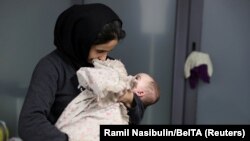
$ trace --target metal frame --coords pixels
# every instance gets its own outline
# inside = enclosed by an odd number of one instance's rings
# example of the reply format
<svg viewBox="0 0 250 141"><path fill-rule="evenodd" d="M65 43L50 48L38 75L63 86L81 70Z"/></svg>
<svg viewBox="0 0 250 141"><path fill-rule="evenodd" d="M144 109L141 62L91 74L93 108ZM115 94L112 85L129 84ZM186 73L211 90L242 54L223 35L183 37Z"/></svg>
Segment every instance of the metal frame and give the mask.
<svg viewBox="0 0 250 141"><path fill-rule="evenodd" d="M196 120L197 89L191 89L188 84L184 77L184 68L185 60L188 54L193 50L200 50L201 36L202 19L203 9L203 4L204 0L178 0L177 5L176 27L175 44L174 66L173 86L172 101L171 124L195 124Z"/></svg>
<svg viewBox="0 0 250 141"><path fill-rule="evenodd" d="M187 48L186 48L188 40L187 41L188 33L189 13L189 5L190 1L188 0L178 0L177 5L176 27L175 44L175 48L173 72L173 87L172 100L171 119L170 123L173 124L183 124L183 119L184 115L183 110L184 112L184 106L185 94L184 96L185 90L185 84L183 72L183 68L186 56Z"/></svg>

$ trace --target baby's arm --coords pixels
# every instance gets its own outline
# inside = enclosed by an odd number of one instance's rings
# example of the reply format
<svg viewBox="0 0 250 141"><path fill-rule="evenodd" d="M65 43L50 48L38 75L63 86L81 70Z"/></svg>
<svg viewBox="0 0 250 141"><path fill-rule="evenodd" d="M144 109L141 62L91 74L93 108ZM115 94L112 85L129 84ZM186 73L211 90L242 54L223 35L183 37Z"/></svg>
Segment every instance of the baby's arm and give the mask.
<svg viewBox="0 0 250 141"><path fill-rule="evenodd" d="M94 67L92 68L88 67L84 67L78 70L77 72L77 76L79 81L79 85L83 87L91 90L100 98L105 98L108 94L110 99L111 96L112 97L116 97L116 99L123 94L123 91L131 88L131 80L133 80L133 76L127 76L127 72L124 66L121 61L117 60L109 60L103 61L99 60L95 60L93 61Z"/></svg>
<svg viewBox="0 0 250 141"><path fill-rule="evenodd" d="M81 86L87 89L92 90L94 94L100 98L102 98L106 97L109 92L117 93L123 89L119 87L121 86L119 84L120 79L118 74L113 68L105 66L102 65L97 63L97 68L94 67L94 68L85 67L81 68L77 71L77 75L79 83L79 86Z"/></svg>
<svg viewBox="0 0 250 141"><path fill-rule="evenodd" d="M77 72L77 76L79 84L79 86L81 86L88 90L93 91L93 95L94 94L99 97L99 96L103 96L103 87L106 83L104 81L103 77L107 72L105 70L98 68L81 67Z"/></svg>

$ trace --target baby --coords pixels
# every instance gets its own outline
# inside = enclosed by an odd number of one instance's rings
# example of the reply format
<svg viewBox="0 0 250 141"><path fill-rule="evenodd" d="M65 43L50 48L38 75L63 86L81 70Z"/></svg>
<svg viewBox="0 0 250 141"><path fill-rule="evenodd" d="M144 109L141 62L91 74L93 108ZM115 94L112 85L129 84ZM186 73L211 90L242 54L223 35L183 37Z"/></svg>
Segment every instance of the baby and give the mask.
<svg viewBox="0 0 250 141"><path fill-rule="evenodd" d="M102 61L95 59L97 60L93 60L94 67L82 67L77 71L77 75L79 83L79 87L82 91L76 98L71 101L62 114L59 118L55 125L59 129L64 132L69 136L69 141L78 141L83 140L89 141L93 140L98 141L99 139L99 125L110 124L124 124L124 125L128 124L129 120L127 113L126 103L119 102L120 98L131 92L135 94L141 99L144 104L144 108L157 102L159 98L159 91L158 86L154 80L151 76L145 73L140 73L134 76L129 76L122 62L118 60L110 60Z"/></svg>

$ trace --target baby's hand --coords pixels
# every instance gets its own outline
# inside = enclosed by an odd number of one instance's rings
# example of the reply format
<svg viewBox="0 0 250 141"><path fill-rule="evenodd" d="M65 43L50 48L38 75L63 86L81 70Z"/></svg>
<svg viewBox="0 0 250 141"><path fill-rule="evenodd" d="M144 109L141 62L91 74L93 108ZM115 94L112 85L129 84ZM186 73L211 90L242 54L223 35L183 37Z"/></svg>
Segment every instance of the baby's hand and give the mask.
<svg viewBox="0 0 250 141"><path fill-rule="evenodd" d="M105 63L106 62L101 60L95 59L92 60L92 61L95 68L105 68L106 67Z"/></svg>

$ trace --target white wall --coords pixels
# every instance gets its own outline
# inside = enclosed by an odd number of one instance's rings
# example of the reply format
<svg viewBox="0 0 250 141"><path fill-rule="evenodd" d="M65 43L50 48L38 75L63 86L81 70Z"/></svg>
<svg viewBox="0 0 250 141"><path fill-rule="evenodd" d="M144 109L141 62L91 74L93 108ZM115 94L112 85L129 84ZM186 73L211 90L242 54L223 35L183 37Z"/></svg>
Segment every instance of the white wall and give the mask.
<svg viewBox="0 0 250 141"><path fill-rule="evenodd" d="M210 54L214 67L214 72L211 80L211 84L200 83L198 91L197 120L197 124L250 124L250 113L249 109L250 105L250 67L249 63L250 57L249 58L250 50L250 20L249 16L250 12L250 0L204 0L204 13L203 18L202 41L201 50Z"/></svg>

